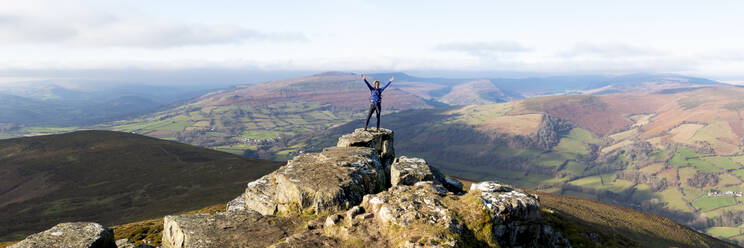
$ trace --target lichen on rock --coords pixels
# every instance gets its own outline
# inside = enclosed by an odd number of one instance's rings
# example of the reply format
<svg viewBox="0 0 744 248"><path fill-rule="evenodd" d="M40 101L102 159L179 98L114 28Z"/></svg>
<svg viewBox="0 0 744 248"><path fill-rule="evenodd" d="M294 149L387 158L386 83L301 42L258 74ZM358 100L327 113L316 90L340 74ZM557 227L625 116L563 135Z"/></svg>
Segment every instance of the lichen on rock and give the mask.
<svg viewBox="0 0 744 248"><path fill-rule="evenodd" d="M242 196L246 203L246 208L267 215L295 212L306 212L319 213L325 211L345 210L360 203L365 194L375 193L384 190L386 178L384 169L375 150L365 147L329 147L318 153L301 154L290 161L276 171L249 184Z"/></svg>
<svg viewBox="0 0 744 248"><path fill-rule="evenodd" d="M8 247L13 248L34 248L79 247L102 248L113 248L117 247L114 239L114 235L112 229L104 227L98 223L88 222L72 222L68 223L60 223L45 231L35 234L30 235L25 239Z"/></svg>
<svg viewBox="0 0 744 248"><path fill-rule="evenodd" d="M365 130L362 128L358 128L351 133L341 136L338 140L337 147L369 147L375 149L380 157L380 161L389 173L391 164L395 158L394 139L394 132L391 130L382 128L378 130L368 129L370 130ZM387 185L389 187L389 181ZM389 174L387 174L388 178Z"/></svg>
<svg viewBox="0 0 744 248"><path fill-rule="evenodd" d="M162 243L163 247L170 248L187 248L236 247L265 247L286 237L288 233L294 230L299 223L296 219L271 216L264 216L254 211L227 211L214 214L195 214L187 215L165 216Z"/></svg>
<svg viewBox="0 0 744 248"><path fill-rule="evenodd" d="M424 159L403 156L396 158L390 168L390 178L391 186L404 185L415 185L417 182L430 181L443 186L448 190L455 193L461 192L463 185L458 180L447 177L440 172L434 167L430 166Z"/></svg>

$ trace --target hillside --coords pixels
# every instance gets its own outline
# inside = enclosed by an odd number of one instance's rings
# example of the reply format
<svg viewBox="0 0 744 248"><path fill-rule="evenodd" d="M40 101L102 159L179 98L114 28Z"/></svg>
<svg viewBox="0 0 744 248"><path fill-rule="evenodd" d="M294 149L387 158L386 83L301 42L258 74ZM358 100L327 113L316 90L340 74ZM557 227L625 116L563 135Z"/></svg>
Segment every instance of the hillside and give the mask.
<svg viewBox="0 0 744 248"><path fill-rule="evenodd" d="M134 132L151 136L183 142L251 156L268 157L267 152L260 148L282 142L282 138L299 134L307 134L358 118L362 117L367 108L369 93L357 74L331 72L309 76L247 85L238 85L228 89L210 93L177 107L140 118L115 123L113 127L105 127L119 131ZM384 111L388 112L406 109L431 107L427 100L402 90L397 80L385 93ZM288 158L289 154L274 150L278 157L271 157L279 160Z"/></svg>
<svg viewBox="0 0 744 248"><path fill-rule="evenodd" d="M588 95L539 97L505 103L404 111L383 116L385 126L401 131L401 140L398 144L404 155L425 157L448 174L479 180L497 179L524 187L608 202L662 215L718 237L740 240L744 239L739 233L744 204L741 200L743 163L740 103L744 89L727 86L706 86L659 90L651 92L614 93L595 96ZM289 144L312 151L334 142L323 137L346 133L361 125L358 120L329 130L322 135L295 140Z"/></svg>
<svg viewBox="0 0 744 248"><path fill-rule="evenodd" d="M289 158L298 147L276 149L285 145L288 138L300 135L306 135L364 117L367 106L368 92L356 73L328 72L308 76L255 84L241 85L207 94L179 106L150 115L97 127L112 130L138 133L255 157L282 160ZM387 113L410 109L423 109L448 105L489 104L521 99L523 95L576 93L599 94L612 91L629 92L666 89L683 86L712 85L717 82L680 76L654 75L575 77L532 78L511 80L499 79L456 79L416 77L401 73L382 73L368 75L373 79L384 81L391 76L396 76L396 80L385 94L383 109ZM538 85L542 85L550 91L534 91Z"/></svg>
<svg viewBox="0 0 744 248"><path fill-rule="evenodd" d="M98 225L94 223L63 223L45 232L30 236L18 243L19 247L49 244L64 246L69 242L123 243L160 245L168 247L444 247L735 247L729 244L675 223L668 219L598 202L537 191L527 191L494 181L479 182L461 181L443 175L423 159L395 155L394 141L402 140L389 130L369 132L358 129L339 138L337 146L324 148L321 153L306 153L295 157L284 166L248 184L243 194L223 206L212 206L199 210L114 226L111 233L84 233L81 229L55 233L63 225Z"/></svg>
<svg viewBox="0 0 744 248"><path fill-rule="evenodd" d="M7 126L11 125L16 128L0 130L0 138L4 136L17 136L36 133L39 127L64 127L68 129L131 118L161 110L169 104L176 104L180 101L196 97L210 91L202 87L186 86L155 86L107 81L68 80L60 79L59 80L20 82L0 85L0 100L3 104L0 108L0 125Z"/></svg>
<svg viewBox="0 0 744 248"><path fill-rule="evenodd" d="M245 183L276 169L281 163L246 158L226 153L133 134L107 131L81 131L63 134L0 140L0 241L17 240L31 233L46 229L58 222L86 220L92 220L108 225L156 217L170 213L194 209L230 199Z"/></svg>
<svg viewBox="0 0 744 248"><path fill-rule="evenodd" d="M243 84L205 94L190 100L158 108L152 107L175 97L169 89L148 88L143 86L132 89L123 89L115 95L99 93L91 94L102 96L91 100L90 94L45 88L22 91L23 95L33 96L33 99L16 99L17 104L0 107L0 112L7 112L0 119L0 138L57 133L89 129L103 129L137 133L263 159L286 160L300 147L286 147L287 140L299 135L306 135L364 117L367 106L368 93L356 74L339 72L329 72L313 75L254 84ZM388 113L409 109L422 109L450 105L491 104L521 99L528 96L576 94L603 94L615 92L641 92L683 87L698 87L716 85L714 81L673 75L573 76L510 79L417 77L402 73L377 73L368 75L372 79L387 79L393 75L397 79L385 94L384 112ZM39 122L35 125L17 124L40 118L60 121L73 120L77 126L61 125L57 122ZM73 95L81 98L85 106L64 104L56 101ZM118 122L111 114L125 112L129 115L119 115ZM113 121L106 124L90 126L104 120ZM84 123L79 120L97 119Z"/></svg>

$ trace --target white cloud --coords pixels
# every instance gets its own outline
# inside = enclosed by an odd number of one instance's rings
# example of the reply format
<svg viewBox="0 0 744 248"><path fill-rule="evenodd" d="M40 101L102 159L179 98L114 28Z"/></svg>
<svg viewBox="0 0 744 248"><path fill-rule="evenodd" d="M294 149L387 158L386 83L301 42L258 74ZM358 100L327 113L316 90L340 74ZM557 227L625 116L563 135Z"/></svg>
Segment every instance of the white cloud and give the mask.
<svg viewBox="0 0 744 248"><path fill-rule="evenodd" d="M571 48L559 54L561 57L592 57L615 58L620 58L639 57L665 55L664 53L658 50L654 49L620 43L592 43L580 42L582 43L577 43Z"/></svg>
<svg viewBox="0 0 744 248"><path fill-rule="evenodd" d="M76 46L161 48L221 44L238 44L251 41L291 42L296 41L306 41L307 37L300 33L283 33L267 32L236 25L224 24L208 24L166 19L142 15L120 15L92 8L70 9L64 8L52 10L48 8L40 7L25 11L0 11L0 43L11 44L64 44Z"/></svg>
<svg viewBox="0 0 744 248"><path fill-rule="evenodd" d="M488 59L490 58L501 57L506 54L513 53L520 53L533 51L534 50L515 41L479 41L477 42L453 42L440 44L435 47L435 50L444 51L462 52L476 57Z"/></svg>

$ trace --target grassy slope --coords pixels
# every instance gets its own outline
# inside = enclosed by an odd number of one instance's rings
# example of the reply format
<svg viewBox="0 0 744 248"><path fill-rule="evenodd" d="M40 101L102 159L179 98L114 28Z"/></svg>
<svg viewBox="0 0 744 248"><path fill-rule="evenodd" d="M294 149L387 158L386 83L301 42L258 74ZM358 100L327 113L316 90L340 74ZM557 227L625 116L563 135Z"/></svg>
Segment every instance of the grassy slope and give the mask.
<svg viewBox="0 0 744 248"><path fill-rule="evenodd" d="M165 214L198 208L210 204L223 203L239 194L246 183L281 166L279 162L250 159L226 153L138 135L107 131L82 131L64 134L0 140L0 193L0 202L13 203L0 205L0 240L13 240L46 229L59 222L76 221L94 221L106 225L162 216Z"/></svg>
<svg viewBox="0 0 744 248"><path fill-rule="evenodd" d="M543 216L548 224L568 238L575 247L735 247L730 244L678 224L668 219L627 208L615 206L595 201L543 192L530 192L538 195L543 209ZM145 244L160 245L163 219L155 218L113 226L115 239L129 239L137 244ZM192 211L182 212L186 214L201 213L212 213L225 210L225 204L219 204ZM593 232L600 238L593 241L589 238ZM714 229L721 232L734 233L734 231ZM14 242L0 243L1 248ZM469 187L470 181L464 180L465 188Z"/></svg>
<svg viewBox="0 0 744 248"><path fill-rule="evenodd" d="M537 192L543 207L552 210L552 213L548 212L546 217L551 224L559 226L558 230L566 233L569 239L575 239L574 243L584 243L578 240L587 239L579 233L589 233L594 232L598 233L604 238L614 239L620 241L610 245L616 247L627 247L621 241L625 239L632 241L632 246L649 247L735 247L735 246L707 235L700 233L662 217L641 212L627 208L615 206L585 199L540 192Z"/></svg>
<svg viewBox="0 0 744 248"><path fill-rule="evenodd" d="M118 122L109 128L119 131L142 133L151 136L176 140L187 143L235 153L241 153L246 150L255 150L257 147L241 146L252 141L246 140L267 140L301 134L308 134L350 121L354 118L362 118L367 109L369 93L357 74L347 73L325 73L310 76L250 85L239 85L229 89L207 94L186 104L148 116L131 120ZM405 90L409 85L398 86L396 81L385 93L384 111L431 107L424 99ZM284 155L273 159L285 159Z"/></svg>
<svg viewBox="0 0 744 248"><path fill-rule="evenodd" d="M231 88L209 93L178 106L155 113L111 123L98 125L92 128L136 133L220 150L238 154L255 151L263 143L274 143L276 138L285 137L301 134L310 134L363 116L368 107L369 92L357 74L333 72L247 85L237 85ZM421 97L444 86L435 83L419 82L412 84L399 81L394 82L385 92L385 103L382 108L387 112L405 109L431 107L430 102ZM58 133L91 128L91 127L70 127L62 129L55 127L22 127L7 132L0 129L0 139L5 135L21 136ZM267 157L261 152L262 157L280 160L287 156Z"/></svg>

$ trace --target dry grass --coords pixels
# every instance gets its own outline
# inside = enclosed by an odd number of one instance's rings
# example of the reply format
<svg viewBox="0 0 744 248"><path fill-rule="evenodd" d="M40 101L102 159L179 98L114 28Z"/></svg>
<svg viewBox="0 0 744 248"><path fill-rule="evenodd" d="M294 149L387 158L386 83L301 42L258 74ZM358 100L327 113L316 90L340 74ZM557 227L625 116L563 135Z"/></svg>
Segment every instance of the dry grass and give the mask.
<svg viewBox="0 0 744 248"><path fill-rule="evenodd" d="M671 136L671 140L678 143L688 144L692 144L692 138L698 130L704 127L704 125L698 124L683 124L678 127L673 129L669 132Z"/></svg>
<svg viewBox="0 0 744 248"><path fill-rule="evenodd" d="M626 247L630 246L651 247L735 247L734 245L721 241L678 224L666 218L641 212L627 208L610 205L590 200L538 192L543 207L551 209L565 220L569 218L589 232L596 232L613 238L614 243L602 244L603 247ZM572 234L568 234L570 240Z"/></svg>
<svg viewBox="0 0 744 248"><path fill-rule="evenodd" d="M651 114L637 114L639 115L634 115L629 117L631 120L635 122L633 125L635 127L641 127L649 123L650 123L651 120L650 119L654 116Z"/></svg>
<svg viewBox="0 0 744 248"><path fill-rule="evenodd" d="M603 148L601 150L602 153L607 153L615 150L622 147L633 144L635 142L631 140L624 140L622 141L617 143Z"/></svg>
<svg viewBox="0 0 744 248"><path fill-rule="evenodd" d="M7 242L0 242L0 248L5 248L18 242L20 241L9 241Z"/></svg>
<svg viewBox="0 0 744 248"><path fill-rule="evenodd" d="M733 153L739 150L738 147L739 139L730 126L728 122L722 121L715 121L698 130L692 138L691 141L700 141L709 143L718 154L728 154Z"/></svg>
<svg viewBox="0 0 744 248"><path fill-rule="evenodd" d="M635 128L625 131L613 134L608 137L612 138L615 141L619 141L627 139L632 137L638 134L639 132L639 130Z"/></svg>
<svg viewBox="0 0 744 248"><path fill-rule="evenodd" d="M510 115L497 117L487 120L477 127L476 129L494 130L502 133L514 135L528 135L536 132L542 120L543 114L527 114L525 115Z"/></svg>

